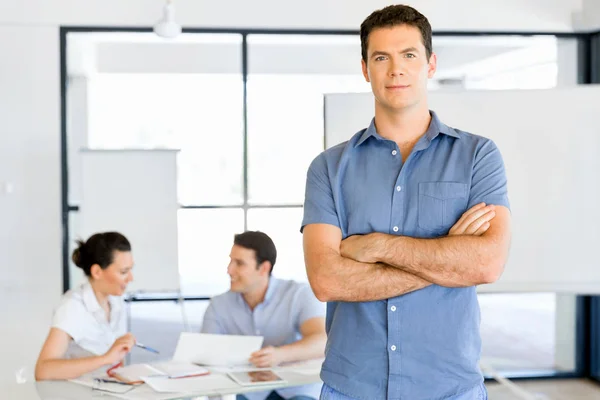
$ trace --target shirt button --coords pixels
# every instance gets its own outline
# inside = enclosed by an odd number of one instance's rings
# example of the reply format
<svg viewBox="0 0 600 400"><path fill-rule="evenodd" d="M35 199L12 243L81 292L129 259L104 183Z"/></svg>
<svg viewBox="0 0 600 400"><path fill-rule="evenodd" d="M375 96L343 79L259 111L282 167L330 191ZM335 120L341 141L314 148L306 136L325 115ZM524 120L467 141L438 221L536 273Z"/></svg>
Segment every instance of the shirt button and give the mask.
<svg viewBox="0 0 600 400"><path fill-rule="evenodd" d="M394 232L398 232L399 228L396 226L394 226L393 229Z"/></svg>
<svg viewBox="0 0 600 400"><path fill-rule="evenodd" d="M391 348L392 351L396 351L396 346L394 345L392 345Z"/></svg>
<svg viewBox="0 0 600 400"><path fill-rule="evenodd" d="M390 309L393 313L394 312L396 311L396 306L391 306Z"/></svg>
<svg viewBox="0 0 600 400"><path fill-rule="evenodd" d="M401 191L401 186L397 186L396 189L398 192Z"/></svg>
<svg viewBox="0 0 600 400"><path fill-rule="evenodd" d="M397 151L395 150L394 151L393 149L392 154L394 157L397 153Z"/></svg>

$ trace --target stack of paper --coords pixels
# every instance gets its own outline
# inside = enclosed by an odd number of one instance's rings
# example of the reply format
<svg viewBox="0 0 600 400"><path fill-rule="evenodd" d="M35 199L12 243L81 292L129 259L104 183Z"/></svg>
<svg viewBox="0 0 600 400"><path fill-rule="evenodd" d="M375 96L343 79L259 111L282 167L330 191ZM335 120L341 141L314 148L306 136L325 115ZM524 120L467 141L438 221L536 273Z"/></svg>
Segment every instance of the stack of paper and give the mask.
<svg viewBox="0 0 600 400"><path fill-rule="evenodd" d="M212 391L236 388L240 386L225 375L210 375L200 377L181 379L169 379L162 377L148 377L143 380L155 391L161 393L181 392L192 393L202 392L205 393Z"/></svg>
<svg viewBox="0 0 600 400"><path fill-rule="evenodd" d="M110 371L109 375L116 378L121 381L131 383L144 382L144 377L155 376L161 376L173 379L180 378L205 375L209 373L208 369L187 362L175 361L147 364L135 364L120 368Z"/></svg>
<svg viewBox="0 0 600 400"><path fill-rule="evenodd" d="M108 373L111 377L125 383L142 384L137 386L121 385L101 382L106 389L115 388L111 395L125 399L163 400L175 396L183 397L191 394L198 395L217 395L221 391L234 391L241 386L226 375L217 373L211 375L209 369L199 365L209 366L212 370L225 367L237 369L256 369L248 363L251 354L261 348L263 341L263 336L216 335L212 334L181 333L172 361L143 364L137 364L111 369ZM98 381L91 378L72 381L98 389ZM105 374L103 378L109 378Z"/></svg>

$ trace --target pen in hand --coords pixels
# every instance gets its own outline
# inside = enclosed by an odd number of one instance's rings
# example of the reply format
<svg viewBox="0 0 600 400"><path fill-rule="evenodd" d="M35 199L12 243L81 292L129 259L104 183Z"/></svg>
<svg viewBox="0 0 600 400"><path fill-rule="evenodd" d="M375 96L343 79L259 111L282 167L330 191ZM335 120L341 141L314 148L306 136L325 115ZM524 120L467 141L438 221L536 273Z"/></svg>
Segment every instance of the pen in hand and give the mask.
<svg viewBox="0 0 600 400"><path fill-rule="evenodd" d="M146 350L156 354L161 354L157 350L147 346L137 342L136 341L135 346Z"/></svg>

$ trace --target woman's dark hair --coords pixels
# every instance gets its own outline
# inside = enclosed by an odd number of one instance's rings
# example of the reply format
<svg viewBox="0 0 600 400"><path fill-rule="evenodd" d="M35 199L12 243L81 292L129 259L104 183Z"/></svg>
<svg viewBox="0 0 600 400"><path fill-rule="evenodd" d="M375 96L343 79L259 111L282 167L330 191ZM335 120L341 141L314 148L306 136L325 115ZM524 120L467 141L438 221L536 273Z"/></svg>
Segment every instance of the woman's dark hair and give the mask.
<svg viewBox="0 0 600 400"><path fill-rule="evenodd" d="M80 240L75 241L78 246L74 251L72 255L72 260L75 265L83 270L87 277L91 276L91 268L94 264L98 264L102 269L106 269L114 260L114 252L117 251L127 252L131 251L131 245L125 236L117 232L105 232L92 235L86 242Z"/></svg>
<svg viewBox="0 0 600 400"><path fill-rule="evenodd" d="M254 250L258 266L265 261L269 261L271 265L270 275L276 262L277 254L276 248L271 238L265 233L258 231L248 231L234 236L234 244L249 249Z"/></svg>

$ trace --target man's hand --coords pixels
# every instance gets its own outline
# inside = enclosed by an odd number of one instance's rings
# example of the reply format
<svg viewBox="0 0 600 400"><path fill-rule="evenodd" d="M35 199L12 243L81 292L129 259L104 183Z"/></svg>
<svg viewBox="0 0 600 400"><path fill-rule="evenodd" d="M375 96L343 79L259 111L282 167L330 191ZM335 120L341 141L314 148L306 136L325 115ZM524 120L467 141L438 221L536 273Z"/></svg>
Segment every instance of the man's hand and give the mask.
<svg viewBox="0 0 600 400"><path fill-rule="evenodd" d="M470 235L479 236L486 232L490 226L490 222L495 216L495 209L494 205L487 205L484 203L479 203L465 212L449 231L448 236Z"/></svg>
<svg viewBox="0 0 600 400"><path fill-rule="evenodd" d="M257 367L262 368L275 366L280 364L284 361L283 354L283 350L276 347L271 346L267 346L258 351L251 354L249 361Z"/></svg>
<svg viewBox="0 0 600 400"><path fill-rule="evenodd" d="M356 235L348 237L341 242L340 252L343 257L364 263L377 263L376 255L377 257L376 249L379 248L381 243L379 241L384 239L384 235L375 232L365 235Z"/></svg>

